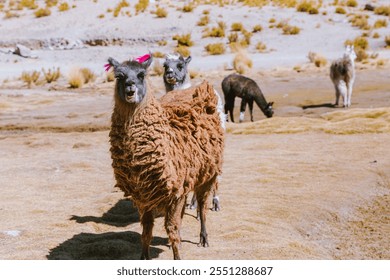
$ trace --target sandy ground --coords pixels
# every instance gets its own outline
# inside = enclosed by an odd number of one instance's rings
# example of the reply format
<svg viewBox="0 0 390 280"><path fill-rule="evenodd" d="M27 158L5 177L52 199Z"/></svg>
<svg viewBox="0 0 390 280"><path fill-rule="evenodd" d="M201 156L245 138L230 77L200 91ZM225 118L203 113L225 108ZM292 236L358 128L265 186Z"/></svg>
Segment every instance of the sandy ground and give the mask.
<svg viewBox="0 0 390 280"><path fill-rule="evenodd" d="M258 82L268 101L275 101L275 116L266 120L258 108L254 109L255 122L247 122L227 125L223 178L220 186L221 212L208 212L209 248L198 248L199 224L192 209L185 212L182 233L182 257L189 259L390 259L390 88L389 49L384 48L384 36L388 35L389 27L376 29L380 38L368 37L370 45L369 54L378 53L379 57L356 65L357 75L350 109L333 108L334 90L328 74L329 65L318 69L308 62L308 51L315 51L325 56L329 61L342 55L344 40L354 38L363 32L348 22L348 15L334 14L333 1L324 1L319 14L314 16L291 9L267 5L261 9L244 6L240 4L220 6L200 5L191 13L184 14L178 10L184 1L156 1L168 11L168 18L158 19L149 12L155 9L154 3L145 14L134 15L134 2L115 19L106 9L115 7L114 1L69 1L75 8L62 13L52 8L52 16L36 19L31 10L12 11L20 16L0 20L0 173L0 259L139 259L141 227L137 211L119 190L114 189L108 138L113 100L113 82L106 82L102 66L110 55L120 60L151 51L171 52L176 45L172 35L191 32L193 41L191 69L198 73L193 84L207 78L221 94L220 82L229 73L234 54L229 51L222 56L208 56L203 49L206 44L220 42L219 38L202 38L202 27L195 26L204 9L210 10L210 28L222 20L229 26L234 22L242 22L248 30L260 23L264 30L253 35L248 51L254 67L246 74ZM28 87L18 79L23 71L37 70L59 66L63 75L56 83ZM75 66L88 67L97 73L97 80L79 89L68 89L66 74ZM157 218L151 256L156 259L172 259L162 218ZM268 27L271 18L301 27L301 33L295 37L282 35L280 30ZM22 43L31 48L38 58L22 58L8 52L17 43ZM158 97L163 93L162 77L154 76L148 80L150 91ZM370 24L385 17L362 11L365 1L360 1L357 8L346 7L348 13L366 13ZM100 39L108 41L108 46L90 46L86 42ZM265 53L256 52L255 45L260 41L268 45ZM82 48L65 49L75 42L82 42ZM236 100L235 119L239 114L239 100ZM385 0L371 1L376 5L388 4ZM158 46L158 40L167 40L167 46ZM67 44L59 46L64 38Z"/></svg>
<svg viewBox="0 0 390 280"><path fill-rule="evenodd" d="M317 86L325 83L320 72L305 87L306 92L301 93L298 86L309 78L296 73L262 74L265 86L272 85L274 90L267 89L268 99L276 101L275 118L265 119L255 107L255 125L281 127L281 123L294 121L293 126L304 128L308 120L320 120L329 123L324 117L328 114L344 114L364 122L364 117L354 117L357 112L383 112L377 116L365 117L376 125L382 120L386 126L383 133L307 130L297 133L288 130L281 133L249 131L250 122L228 125L223 178L220 189L222 211L208 213L209 248L197 248L199 225L193 210L186 210L182 233L182 254L185 259L390 259L389 223L390 165L389 146L390 140L389 87L385 88L387 71L359 71L352 109L331 108L325 104L333 100L332 89ZM1 182L0 259L138 259L140 252L140 226L136 209L115 189L109 152L108 127L112 104L112 82L98 86L71 91L50 91L39 89L1 90L0 99L1 108L0 133ZM168 246L162 218L157 218L151 255L157 259L171 259L172 253ZM211 79L216 83L225 74ZM338 122L338 126L357 125ZM154 77L151 82L160 78Z"/></svg>

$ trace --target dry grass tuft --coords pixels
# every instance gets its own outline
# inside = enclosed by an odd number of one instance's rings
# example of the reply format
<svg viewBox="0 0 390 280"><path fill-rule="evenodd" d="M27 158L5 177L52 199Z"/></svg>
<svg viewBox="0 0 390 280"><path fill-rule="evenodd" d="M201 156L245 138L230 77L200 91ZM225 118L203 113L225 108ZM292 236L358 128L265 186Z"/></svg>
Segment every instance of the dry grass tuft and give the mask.
<svg viewBox="0 0 390 280"><path fill-rule="evenodd" d="M36 11L35 11L34 15L38 18L42 17L49 16L51 15L51 11L50 9L46 7L47 8L41 8Z"/></svg>
<svg viewBox="0 0 390 280"><path fill-rule="evenodd" d="M186 46L180 45L176 47L174 51L178 53L184 57L186 57L190 56L191 53L189 48Z"/></svg>
<svg viewBox="0 0 390 280"><path fill-rule="evenodd" d="M32 84L37 84L40 76L40 72L38 71L33 71L31 72L23 71L20 79L27 84L28 88L30 88Z"/></svg>
<svg viewBox="0 0 390 280"><path fill-rule="evenodd" d="M353 45L355 49L360 49L367 50L369 47L369 43L367 39L363 37L359 36L352 41L350 40L346 40L344 44L345 46L349 45Z"/></svg>
<svg viewBox="0 0 390 280"><path fill-rule="evenodd" d="M93 71L88 68L81 68L80 71L81 72L84 79L84 83L86 84L90 82L94 82L96 80L96 76Z"/></svg>
<svg viewBox="0 0 390 280"><path fill-rule="evenodd" d="M167 12L164 8L158 7L157 8L155 12L156 16L159 18L163 18L167 17L168 13Z"/></svg>
<svg viewBox="0 0 390 280"><path fill-rule="evenodd" d="M376 8L375 7L374 13L378 15L381 15L390 16L390 5L386 6L380 6Z"/></svg>
<svg viewBox="0 0 390 280"><path fill-rule="evenodd" d="M252 60L249 57L246 51L246 50L241 48L241 49L238 50L233 60L233 66L236 72L240 74L244 74L245 73L251 68L252 68L253 64Z"/></svg>
<svg viewBox="0 0 390 280"><path fill-rule="evenodd" d="M72 88L81 88L84 84L84 78L83 74L80 69L76 68L71 70L68 76L68 83L71 89Z"/></svg>
<svg viewBox="0 0 390 280"><path fill-rule="evenodd" d="M311 63L315 63L313 64L317 67L323 67L327 65L327 59L321 55L314 52L309 52L308 57Z"/></svg>
<svg viewBox="0 0 390 280"><path fill-rule="evenodd" d="M325 132L323 133L345 135L367 133L390 133L390 108L378 108L376 109L358 109L344 110L323 114L320 119L301 117L290 117L286 118L280 117L275 117L258 121L251 123L227 123L227 132L234 134L289 134L302 133L312 131Z"/></svg>
<svg viewBox="0 0 390 280"><path fill-rule="evenodd" d="M75 68L70 71L70 72L68 76L68 82L71 88L80 88L85 84L92 82L94 82L96 78L96 75L90 69L86 68ZM107 81L108 79L108 74L107 76Z"/></svg>
<svg viewBox="0 0 390 280"><path fill-rule="evenodd" d="M36 3L35 4L35 0L22 0L18 3L17 8L18 10L22 10L23 8L32 9L32 10L37 8L38 7Z"/></svg>
<svg viewBox="0 0 390 280"><path fill-rule="evenodd" d="M135 5L136 13L137 14L141 12L145 12L148 7L149 3L149 0L139 0L137 4Z"/></svg>
<svg viewBox="0 0 390 280"><path fill-rule="evenodd" d="M119 14L122 8L129 7L129 3L125 0L122 0L122 1L118 3L116 7L114 8L113 15L114 17L118 17Z"/></svg>
<svg viewBox="0 0 390 280"><path fill-rule="evenodd" d="M53 68L54 69L48 69L47 71L43 68L42 67L42 72L44 76L47 83L51 83L58 80L59 79L61 75L60 68L58 67L57 69Z"/></svg>
<svg viewBox="0 0 390 280"><path fill-rule="evenodd" d="M178 35L173 36L172 40L177 40L178 46L185 46L189 47L193 46L194 42L191 39L191 35L189 32L188 34Z"/></svg>
<svg viewBox="0 0 390 280"><path fill-rule="evenodd" d="M252 32L254 33L261 32L263 28L262 27L261 25L255 25L253 28Z"/></svg>
<svg viewBox="0 0 390 280"><path fill-rule="evenodd" d="M258 42L256 45L256 49L260 52L265 52L267 48L265 44L262 42Z"/></svg>
<svg viewBox="0 0 390 280"><path fill-rule="evenodd" d="M225 33L226 25L224 22L220 21L219 23L218 21L218 26L214 27L213 26L211 30L208 28L206 28L202 37L215 37L220 38L225 37Z"/></svg>
<svg viewBox="0 0 390 280"><path fill-rule="evenodd" d="M157 76L162 76L164 72L164 68L160 62L159 60L155 60L153 64L152 71L152 73L150 74Z"/></svg>
<svg viewBox="0 0 390 280"><path fill-rule="evenodd" d="M360 29L365 30L370 30L371 28L371 27L368 23L368 17L370 16L361 14L355 14L357 15L353 15L349 20L350 21L352 26L357 27Z"/></svg>
<svg viewBox="0 0 390 280"><path fill-rule="evenodd" d="M375 22L373 27L377 29L378 28L387 27L388 23L387 24L387 20L383 19L384 20L377 19L379 20L375 20L377 21Z"/></svg>
<svg viewBox="0 0 390 280"><path fill-rule="evenodd" d="M53 7L57 5L58 4L58 0L45 0L45 2L46 6L50 8L51 7Z"/></svg>
<svg viewBox="0 0 390 280"><path fill-rule="evenodd" d="M312 1L304 1L300 3L297 6L296 10L299 12L305 12L311 14L317 14L319 13L318 8L313 6L314 5Z"/></svg>
<svg viewBox="0 0 390 280"><path fill-rule="evenodd" d="M187 3L189 4L184 5L182 9L183 12L188 13L193 11L195 7L196 6L192 3Z"/></svg>
<svg viewBox="0 0 390 280"><path fill-rule="evenodd" d="M233 22L235 23L232 23L231 27L231 31L242 31L244 29L242 23L238 22Z"/></svg>
<svg viewBox="0 0 390 280"><path fill-rule="evenodd" d="M198 26L205 26L209 24L209 17L208 15L204 15L204 16L200 18L200 19L197 23Z"/></svg>
<svg viewBox="0 0 390 280"><path fill-rule="evenodd" d="M224 54L225 52L225 47L223 43L215 43L213 44L209 44L205 46L205 50L211 55L217 55Z"/></svg>
<svg viewBox="0 0 390 280"><path fill-rule="evenodd" d="M66 11L70 9L69 4L67 2L63 2L58 6L58 10L61 12Z"/></svg>
<svg viewBox="0 0 390 280"><path fill-rule="evenodd" d="M165 54L159 51L157 51L153 53L153 58L164 58L165 56Z"/></svg>
<svg viewBox="0 0 390 280"><path fill-rule="evenodd" d="M286 35L296 35L300 33L300 28L296 26L291 26L287 24L281 29L283 30L283 34Z"/></svg>
<svg viewBox="0 0 390 280"><path fill-rule="evenodd" d="M336 7L335 12L335 13L340 14L346 14L346 10L342 7Z"/></svg>
<svg viewBox="0 0 390 280"><path fill-rule="evenodd" d="M346 6L351 7L357 7L358 4L356 0L347 0L346 5Z"/></svg>

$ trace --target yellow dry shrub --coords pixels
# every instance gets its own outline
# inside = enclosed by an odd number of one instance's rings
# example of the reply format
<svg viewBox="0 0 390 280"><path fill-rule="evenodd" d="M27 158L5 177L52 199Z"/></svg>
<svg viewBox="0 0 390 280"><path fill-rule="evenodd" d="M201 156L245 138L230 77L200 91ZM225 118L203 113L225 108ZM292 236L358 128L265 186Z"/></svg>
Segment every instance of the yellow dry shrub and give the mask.
<svg viewBox="0 0 390 280"><path fill-rule="evenodd" d="M159 18L163 18L167 17L167 13L168 14L166 10L164 8L158 7L155 12L156 16Z"/></svg>
<svg viewBox="0 0 390 280"><path fill-rule="evenodd" d="M71 89L72 88L81 88L84 84L84 78L83 74L79 68L73 68L68 75L68 83Z"/></svg>
<svg viewBox="0 0 390 280"><path fill-rule="evenodd" d="M47 16L51 15L51 11L50 9L46 7L47 8L41 8L36 11L35 11L34 15L38 18Z"/></svg>
<svg viewBox="0 0 390 280"><path fill-rule="evenodd" d="M184 57L186 57L190 56L191 53L189 48L186 46L181 45L177 46L174 50L177 54L178 53Z"/></svg>
<svg viewBox="0 0 390 280"><path fill-rule="evenodd" d="M149 2L149 0L139 0L137 4L135 6L136 12L137 14L141 12L146 12L144 11L148 8Z"/></svg>
<svg viewBox="0 0 390 280"><path fill-rule="evenodd" d="M58 10L61 12L66 11L70 9L69 4L67 2L63 2L58 6Z"/></svg>
<svg viewBox="0 0 390 280"><path fill-rule="evenodd" d="M42 72L44 76L45 80L47 83L51 83L58 80L59 79L61 75L60 68L58 67L56 68L48 69L47 71L43 68L42 67Z"/></svg>
<svg viewBox="0 0 390 280"><path fill-rule="evenodd" d="M40 72L39 71L35 71L27 72L29 71L24 71L21 76L21 80L27 84L28 88L30 88L32 84L37 84L40 76Z"/></svg>
<svg viewBox="0 0 390 280"><path fill-rule="evenodd" d="M225 48L223 43L215 43L213 44L209 44L205 46L205 50L211 55L219 55L225 53Z"/></svg>
<svg viewBox="0 0 390 280"><path fill-rule="evenodd" d="M252 68L253 64L252 60L249 57L246 51L246 50L241 48L237 51L233 60L233 66L236 72L240 74L244 74L246 72L251 68Z"/></svg>

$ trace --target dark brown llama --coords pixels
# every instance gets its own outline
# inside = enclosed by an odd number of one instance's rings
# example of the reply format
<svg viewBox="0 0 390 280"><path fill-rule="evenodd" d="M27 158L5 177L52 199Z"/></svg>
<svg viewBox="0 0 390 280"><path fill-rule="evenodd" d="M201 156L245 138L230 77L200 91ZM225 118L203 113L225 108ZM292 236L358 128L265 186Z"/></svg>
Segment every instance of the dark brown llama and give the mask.
<svg viewBox="0 0 390 280"><path fill-rule="evenodd" d="M267 102L261 90L255 81L247 77L241 75L235 74L231 74L223 79L222 84L222 89L224 94L225 102L225 114L228 121L228 115L230 112L230 118L233 123L234 119L233 113L235 96L242 99L241 103L240 112L240 123L244 120L245 109L247 104L249 105L251 121L253 122L253 102L255 102L264 114L265 116L269 118L273 116L273 107L272 109L273 102Z"/></svg>

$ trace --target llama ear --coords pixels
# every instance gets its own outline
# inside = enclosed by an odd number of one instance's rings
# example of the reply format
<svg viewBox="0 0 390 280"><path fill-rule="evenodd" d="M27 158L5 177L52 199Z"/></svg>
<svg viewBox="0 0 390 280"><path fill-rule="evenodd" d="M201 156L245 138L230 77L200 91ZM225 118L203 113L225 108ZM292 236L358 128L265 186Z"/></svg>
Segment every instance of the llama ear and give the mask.
<svg viewBox="0 0 390 280"><path fill-rule="evenodd" d="M187 65L189 64L192 59L192 58L193 57L189 56L184 60Z"/></svg>
<svg viewBox="0 0 390 280"><path fill-rule="evenodd" d="M114 67L114 69L118 67L121 64L118 61L111 57L109 57L108 60L108 64L105 65L106 69L107 72L111 67Z"/></svg>
<svg viewBox="0 0 390 280"><path fill-rule="evenodd" d="M142 55L142 60L139 61L141 65L144 69L148 69L148 68L151 64L153 60L153 57L151 53L149 51L149 54L147 54L143 56Z"/></svg>

